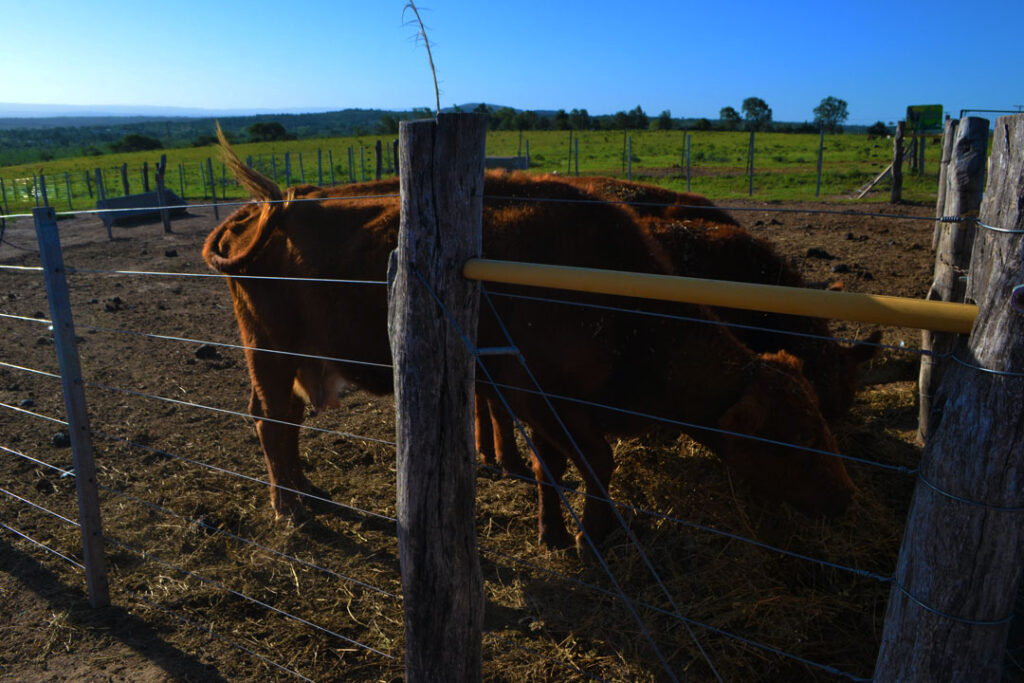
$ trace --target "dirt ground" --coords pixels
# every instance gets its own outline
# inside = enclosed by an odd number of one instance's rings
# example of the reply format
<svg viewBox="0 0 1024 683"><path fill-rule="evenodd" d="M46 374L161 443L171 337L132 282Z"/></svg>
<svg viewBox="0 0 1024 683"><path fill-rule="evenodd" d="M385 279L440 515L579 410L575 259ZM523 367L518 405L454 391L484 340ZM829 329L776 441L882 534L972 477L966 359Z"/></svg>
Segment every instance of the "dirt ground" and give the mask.
<svg viewBox="0 0 1024 683"><path fill-rule="evenodd" d="M220 467L262 480L265 474L254 429L246 416L248 381L241 351L204 343L238 344L230 300L222 279L179 275L208 273L200 255L202 241L216 222L209 208L195 208L166 235L157 223L115 228L111 242L97 217L81 215L59 221L97 455L113 607L92 611L85 598L82 571L0 527L0 680L49 681L292 680L290 670L314 680L400 681L402 617L394 524L383 517L394 516L394 450L392 400L355 392L344 399L343 411L313 417L300 445L312 480L348 507L296 528L274 522L263 484L222 473ZM665 615L666 601L635 551L621 540L610 545L607 561L626 592L644 605L638 608L659 649L679 676L701 681L713 678L694 637L725 680L839 680L831 672L722 635L715 628L856 676L870 677L889 592L886 584L708 532L708 528L887 577L894 567L913 477L867 466L848 467L860 491L850 512L835 522L812 521L784 507L766 508L749 499L718 460L681 436L660 435L614 443L618 466L613 497L654 514L630 513L631 522L681 612L701 624L692 637L678 620ZM536 543L533 487L481 468L478 480L478 524L487 599L484 663L487 680L662 680L662 668L635 622L613 597L601 568L570 551L550 553ZM36 461L70 468L70 450L57 435L65 427L38 416L64 419L59 380L18 368L57 373L51 332L36 321L0 317L0 488L0 521L68 556L80 557L78 529L14 498L12 494L75 520L74 480ZM729 201L742 225L771 241L817 287L841 280L846 290L922 298L931 280L933 222L908 218L932 215L933 207L862 204L852 208L896 217L806 213L850 209L849 204L780 204ZM865 386L851 415L834 427L842 452L876 462L913 468L921 452L915 442L917 354L886 348L864 371ZM50 317L40 272L0 269L0 312L29 319ZM32 221L10 220L0 249L0 265L38 265ZM920 344L917 329L886 328L883 344L912 349ZM836 335L850 339L866 337L871 325L835 322ZM269 611L239 593L281 611Z"/></svg>

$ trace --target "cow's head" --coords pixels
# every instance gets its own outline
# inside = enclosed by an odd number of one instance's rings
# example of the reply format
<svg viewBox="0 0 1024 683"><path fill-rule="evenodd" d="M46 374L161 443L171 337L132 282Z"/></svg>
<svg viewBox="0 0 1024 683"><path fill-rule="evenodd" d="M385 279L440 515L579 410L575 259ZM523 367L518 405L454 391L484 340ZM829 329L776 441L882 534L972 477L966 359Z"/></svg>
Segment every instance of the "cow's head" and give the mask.
<svg viewBox="0 0 1024 683"><path fill-rule="evenodd" d="M802 374L800 360L783 351L761 356L753 371L755 375L739 399L720 419L717 426L726 431L755 436L760 439L750 439L734 436L724 436L719 451L722 459L762 497L785 501L807 514L814 516L837 516L845 511L856 490L840 458L823 453L836 453L836 443L818 407L815 393Z"/></svg>

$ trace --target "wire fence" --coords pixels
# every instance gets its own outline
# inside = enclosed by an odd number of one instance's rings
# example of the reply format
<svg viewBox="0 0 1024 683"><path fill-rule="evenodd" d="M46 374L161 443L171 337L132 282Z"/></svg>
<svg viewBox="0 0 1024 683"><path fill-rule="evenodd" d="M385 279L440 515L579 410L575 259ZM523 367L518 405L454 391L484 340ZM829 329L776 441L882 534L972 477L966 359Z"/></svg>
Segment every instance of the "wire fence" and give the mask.
<svg viewBox="0 0 1024 683"><path fill-rule="evenodd" d="M276 604L286 587L294 587L299 595L308 594L297 572L311 572L327 578L332 591L337 591L339 582L348 586L347 591L358 592L394 603L400 601L399 591L330 567L329 563L306 558L303 539L284 538L284 547L295 545L296 550L282 550L273 543L279 540L272 531L259 534L270 539L266 541L247 537L265 518L257 514L254 521L243 519L242 512L228 508L219 511L214 503L218 497L240 490L245 498L262 499L258 490L270 486L265 479L185 453L210 450L212 444L200 444L188 433L190 426L199 424L205 417L193 418L185 414L202 413L230 424L215 429L225 432L224 442L216 444L216 460L226 459L238 463L238 458L221 458L240 440L250 452L255 446L251 436L245 437L248 422L255 419L301 429L320 446L332 451L340 450L339 442L360 444L354 449L364 459L373 460L373 448L392 448L395 442L374 435L332 429L312 424L276 420L231 406L205 404L205 399L179 398L145 388L150 384L177 390L184 395L199 394L214 365L203 366L203 375L194 374L187 379L159 375L168 369L156 359L172 357L188 358L195 347L211 347L231 353L288 355L328 363L354 364L387 369L387 365L359 359L254 347L222 341L202 333L179 331L168 333L156 328L157 323L169 323L158 307L136 315L141 321L150 321L154 329L133 329L122 324L117 328L89 321L101 318L95 314L77 315L80 333L87 335L85 358L92 355L95 346L115 348L119 340L126 342L117 355L142 353L153 359L156 376L139 375L133 370L124 373L120 380L129 386L119 385L114 372L102 366L103 355L97 353L84 380L90 392L90 406L95 405L94 437L111 447L134 453L142 468L130 472L127 458L113 456L114 451L100 457L100 485L106 515L123 522L141 513L122 513L127 508L142 509L161 520L151 524L190 539L186 545L194 548L192 553L185 552L182 559L171 559L145 546L157 540L137 535L129 542L119 539L128 529L110 530L104 539L112 546L158 568L156 574L169 570L218 593L238 599L251 607L290 621L337 644L326 646L340 662L346 658L337 652L359 649L372 667L374 658L391 661L400 658L400 650L394 645L399 641L400 605L392 606L390 616L370 607L375 617L391 623L391 633L371 643L368 635L348 636L340 623L364 634L380 635L381 631L368 626L370 620L351 613L351 601L340 608L352 621L336 619L338 613L323 611L323 601L312 600L305 606L319 617L329 617L325 623L295 614L288 606L293 599L279 599L284 608ZM658 546L667 537L676 538L676 546L701 545L701 558L731 553L734 543L748 547L740 555L745 557L748 552L763 553L847 575L854 581L864 580L876 584L894 584L892 568L867 567L820 557L792 548L792 539L776 543L766 542L748 524L748 534L739 533L694 519L688 519L656 506L614 499L607 490L596 496L589 492L579 492L579 485L554 483L561 478L546 470L541 486L554 490L579 527L584 527L574 511L580 507L576 499L595 499L611 505L623 538L610 559L604 549L584 535L599 569L563 569L564 562L551 562L542 550L529 558L481 543L481 551L494 562L494 592L499 591L507 568L526 569L530 575L543 575L546 581L562 583L566 586L555 590L571 592L580 589L599 596L596 600L617 604L628 613L644 645L638 646L636 670L648 670L645 658L652 652L657 662L649 670L673 680L699 662L703 663L702 674L723 680L718 668L727 656L722 654L721 640L728 641L747 651L756 651L761 658L769 655L789 660L800 666L851 680L869 680L847 670L848 666L836 666L766 642L753 634L762 629L751 628L745 636L738 628L721 625L731 623L719 615L707 613L679 600L678 560L664 557ZM497 381L491 377L483 358L478 354L481 377L477 381L497 393L506 408L511 404L505 397L507 392L528 392L541 396L551 409L573 403L595 410L624 413L652 422L661 422L673 433L690 430L707 430L737 439L752 440L782 447L807 450L824 457L839 458L859 467L875 468L891 476L905 475L920 476L917 467L903 462L882 461L843 453L808 448L803 445L720 429L713 425L689 423L662 417L622 406L601 403L549 391L536 384L516 386ZM488 635L496 659L503 649L514 649L535 659L537 667L553 666L555 670L596 680L608 680L629 676L624 672L615 673L602 658L580 654L573 660L571 647L553 649L559 656L552 656L550 647L539 651L530 635L548 628L541 619L528 616L530 610L519 609L529 623L542 625L522 638L511 637L516 628L493 629ZM202 625L187 615L188 593L172 594L166 587L161 591L131 589L131 598L213 637L250 656L276 672L309 680L292 658L277 662L285 648L275 648L276 658ZM202 568L182 566L204 558L197 546L208 537L215 537L249 552L256 552L286 565L289 569L250 581L238 581L234 571L215 566L215 572L228 575L222 578L207 576ZM220 275L125 268L110 269L72 266L68 270L74 283L100 279L107 290L140 291L154 286L139 283L168 280L186 282L190 286L205 287L207 282L222 287L208 278L220 279ZM341 503L306 491L290 490L359 520L353 523L349 517L342 529L332 528L330 533L340 533L345 541L324 541L315 531L312 540L323 549L333 544L345 546L346 550L358 549L370 558L390 551L366 547L365 525L377 522L393 527L396 521L393 515L356 504ZM5 377L15 378L14 384L51 381L59 376L12 356L18 363L0 361L0 369ZM20 519L26 509L38 512L67 526L76 527L76 522L19 492L1 488L0 493L20 506L4 508L17 511L13 516ZM622 307L604 307L606 311L625 316L654 316L677 323L707 325L738 329L744 327L720 320L701 319ZM0 454L54 472L63 480L74 476L70 469L46 462L44 458L0 444ZM61 544L36 540L23 530L2 524L5 530L47 550L75 566L82 568L66 540ZM204 473L195 474L196 469L214 472L234 482L213 488L205 487L199 496L164 485L162 479L180 479L178 486L187 489L208 476ZM493 310L492 298L513 297L567 307L566 320L572 316L571 309L591 305L578 301L486 291L485 304ZM47 424L67 425L64 420L22 407L0 402L0 411ZM383 285L380 280L309 279L309 285L343 287L350 285ZM38 317L3 313L0 317L10 326L50 323ZM808 337L825 344L862 343L858 340L773 330L785 335ZM544 460L532 445L531 435L513 415L521 443L530 448L541 467L545 467ZM137 419L151 419L156 416L158 422L173 421L180 432L174 435L156 425L136 424ZM36 268L17 265L1 265L0 270L14 277L36 273ZM503 480L501 488L523 484L529 489L537 484L531 478L514 476ZM876 348L915 354L923 353L922 349L875 343ZM893 218L897 216L842 211L843 215L861 218ZM687 632L682 639L667 637L675 628L664 628L666 622ZM191 474L171 475L167 465L172 462ZM220 306L216 312L221 322L231 323L226 307ZM382 417L376 416L372 421L360 421L378 431ZM157 448L149 442L164 439L175 448ZM112 563L127 568L131 565L118 554ZM807 544L820 548L826 544L828 535L823 532L820 541ZM845 584L829 583L829 590L842 591ZM340 481L349 486L359 487L359 483L343 477ZM318 458L318 471L331 465L322 458ZM537 610L549 620L555 617L538 606ZM251 515L255 505L238 505ZM200 301L212 301L217 297L205 293ZM239 376L240 363L227 368ZM156 404L161 408L136 408L140 404ZM978 223L980 229L1007 230ZM733 620L750 627L750 618ZM529 373L529 359L519 356L525 367ZM12 338L24 340L23 333L11 333ZM711 540L691 540L689 533ZM155 349L155 346L178 347L178 350ZM47 528L42 523L32 521L33 528ZM11 284L12 292L29 291ZM96 286L84 285L82 291L93 291ZM623 623L616 621L611 628L620 630ZM758 211L771 212L775 207L762 207ZM943 221L964 220L958 217L946 217ZM375 568L374 574L383 573L383 565ZM772 602L772 595L763 595L762 600ZM396 579L393 574L387 582L395 586ZM714 641L716 648L708 649L708 640ZM631 496L636 496L636 487L629 487ZM654 524L657 533L652 533L647 524ZM508 345L515 348L515 340L507 339ZM877 564L877 557L871 557L869 564ZM166 296L161 289L155 298ZM185 302L195 295L184 294ZM253 592L262 592L265 597L257 597ZM225 326L215 328L227 334ZM204 430L202 434L214 434L213 430ZM17 474L18 468L4 470ZM586 463L587 459L581 455L579 462ZM791 527L788 533L800 535ZM112 379L97 379L109 374ZM247 588L231 587L240 583ZM271 280L285 280L289 278L267 278ZM553 635L560 629L552 627ZM638 524L637 519L649 520Z"/></svg>

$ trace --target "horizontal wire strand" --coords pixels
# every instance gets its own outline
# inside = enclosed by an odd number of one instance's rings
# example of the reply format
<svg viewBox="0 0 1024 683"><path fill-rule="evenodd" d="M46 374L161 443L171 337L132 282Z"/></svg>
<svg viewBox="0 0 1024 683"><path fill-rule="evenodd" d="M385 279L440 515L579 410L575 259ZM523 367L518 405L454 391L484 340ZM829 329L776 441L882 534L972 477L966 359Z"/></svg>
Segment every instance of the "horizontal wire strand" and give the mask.
<svg viewBox="0 0 1024 683"><path fill-rule="evenodd" d="M217 534L277 556L282 559L290 561L369 590L393 599L402 599L397 595L389 592L381 588L331 570L263 545L198 519L191 518L156 503L142 499L123 491L118 490L101 484L99 488L112 494L132 501L149 508L154 511L164 514L209 530Z"/></svg>
<svg viewBox="0 0 1024 683"><path fill-rule="evenodd" d="M76 560L61 553L41 542L14 528L0 521L0 526L12 533L33 544L77 567L82 570L85 570L85 566Z"/></svg>
<svg viewBox="0 0 1024 683"><path fill-rule="evenodd" d="M106 541L116 546L134 553L146 560L159 564L208 585L282 616L350 644L388 659L395 660L395 656L384 652L373 647L350 638L303 618L290 613L244 593L237 591L209 578L166 561L153 554L122 542L109 536L104 536Z"/></svg>
<svg viewBox="0 0 1024 683"><path fill-rule="evenodd" d="M306 492L276 484L272 484L268 481L205 462L160 449L144 444L132 441L123 437L104 434L94 428L92 432L93 436L98 436L108 442L115 442L149 452L160 457L165 457L198 466L222 474L253 483L282 490L344 510L375 518L391 523L397 524L397 518L341 503Z"/></svg>
<svg viewBox="0 0 1024 683"><path fill-rule="evenodd" d="M294 670L287 667L236 642L177 613L173 610L153 602L137 592L126 589L126 593L143 603L162 612L186 625L209 635L240 651L250 655L279 670L309 683L316 683L313 680Z"/></svg>
<svg viewBox="0 0 1024 683"><path fill-rule="evenodd" d="M18 495L0 486L0 492L27 505L73 526L77 528L81 525L77 522L34 502Z"/></svg>

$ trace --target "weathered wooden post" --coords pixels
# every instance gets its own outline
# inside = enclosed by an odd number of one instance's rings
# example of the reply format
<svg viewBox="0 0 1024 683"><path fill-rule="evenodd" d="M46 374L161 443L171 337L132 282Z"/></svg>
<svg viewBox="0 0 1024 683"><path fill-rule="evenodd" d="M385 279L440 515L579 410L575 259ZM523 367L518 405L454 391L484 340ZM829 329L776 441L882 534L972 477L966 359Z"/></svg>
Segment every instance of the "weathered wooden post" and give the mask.
<svg viewBox="0 0 1024 683"><path fill-rule="evenodd" d="M755 130L751 129L750 134L748 153L748 196L752 196L753 192L754 162L755 136Z"/></svg>
<svg viewBox="0 0 1024 683"><path fill-rule="evenodd" d="M9 207L7 197L6 188L2 178L0 178L0 198L2 198L3 207L3 211L5 214L9 214ZM91 190L90 193L91 196Z"/></svg>
<svg viewBox="0 0 1024 683"><path fill-rule="evenodd" d="M383 152L382 141L378 139L375 142L375 180L379 180L382 178L383 168Z"/></svg>
<svg viewBox="0 0 1024 683"><path fill-rule="evenodd" d="M305 180L304 167L303 156L300 151L298 155L299 159L300 181L303 185L306 181Z"/></svg>
<svg viewBox="0 0 1024 683"><path fill-rule="evenodd" d="M166 160L166 154L162 154L156 167L155 178L157 198L160 211L164 234L172 232L170 223L169 212L166 207L167 204L165 182Z"/></svg>
<svg viewBox="0 0 1024 683"><path fill-rule="evenodd" d="M100 168L95 168L95 179L97 190L97 199L102 200L106 199L105 187L104 186L102 172Z"/></svg>
<svg viewBox="0 0 1024 683"><path fill-rule="evenodd" d="M212 167L212 162L209 156L207 159L207 171L209 176L211 189L211 194L214 213L216 220L219 220L219 213L218 209L216 191Z"/></svg>
<svg viewBox="0 0 1024 683"><path fill-rule="evenodd" d="M43 207L49 207L47 187L46 186L46 180L45 175L41 174L39 176L39 187L41 194L43 202Z"/></svg>
<svg viewBox="0 0 1024 683"><path fill-rule="evenodd" d="M392 146L393 156L395 164L395 170L394 168L395 175L399 175L400 171L399 164L399 142L397 138L392 141Z"/></svg>
<svg viewBox="0 0 1024 683"><path fill-rule="evenodd" d="M335 179L333 159L333 155L332 150L328 150L328 163L330 170L330 185L333 187L335 184Z"/></svg>
<svg viewBox="0 0 1024 683"><path fill-rule="evenodd" d="M34 209L33 214L43 270L68 422L79 508L79 520L87 587L90 603L93 607L109 606L109 590L103 548L103 538L93 451L83 383L71 312L71 308L55 213L51 207Z"/></svg>
<svg viewBox="0 0 1024 683"><path fill-rule="evenodd" d="M123 163L120 169L124 196L130 195L130 187L128 179L127 167L127 163Z"/></svg>
<svg viewBox="0 0 1024 683"><path fill-rule="evenodd" d="M822 126L819 135L819 145L817 161L817 175L815 196L820 197L821 180L822 176L823 158L824 134L824 126Z"/></svg>
<svg viewBox="0 0 1024 683"><path fill-rule="evenodd" d="M897 125L893 143L892 186L890 203L895 204L901 201L903 174L903 161L905 122L899 121Z"/></svg>
<svg viewBox="0 0 1024 683"><path fill-rule="evenodd" d="M933 282L926 298L933 300L963 303L967 285L967 274L977 228L975 224L981 204L984 187L989 121L983 118L969 117L962 120L955 130L950 163L947 168L946 190L943 197L944 205L937 205L938 216L961 216L966 220L947 224L942 233L936 250ZM922 442L926 439L937 416L932 413L932 399L950 363L949 359L944 357L954 350L961 336L954 333L922 330L922 350L936 355L922 355L919 376L919 416L918 435Z"/></svg>
<svg viewBox="0 0 1024 683"><path fill-rule="evenodd" d="M1019 292L1024 279L1024 180L1024 115L997 118L987 184L979 220L1006 233L978 226L966 298L976 300L980 311L967 344L957 348L958 363L951 365L933 403L941 412L925 448L900 552L874 676L874 681L999 681L1009 625L1024 558L1024 433L1021 429L1020 409L1024 402L1024 309Z"/></svg>
<svg viewBox="0 0 1024 683"><path fill-rule="evenodd" d="M143 192L146 193L150 192L149 172L148 161L143 161L141 174L143 183Z"/></svg>
<svg viewBox="0 0 1024 683"><path fill-rule="evenodd" d="M398 245L389 265L389 336L393 354L396 413L398 489L397 500L398 534L405 618L406 679L409 683L481 680L481 634L484 603L475 529L475 461L473 428L474 358L466 342L475 343L479 285L461 276L464 261L480 254L486 116L478 114L439 114L436 120L404 121L400 123L401 223Z"/></svg>
<svg viewBox="0 0 1024 683"><path fill-rule="evenodd" d="M944 124L942 143L942 150L939 173L936 205L939 217L943 216L947 186L948 167L952 156L953 143L959 120L947 118ZM944 224L940 221L936 221L933 236L932 250L938 249L939 239L944 230Z"/></svg>
<svg viewBox="0 0 1024 683"><path fill-rule="evenodd" d="M360 163L360 182L365 182L367 178L366 176L365 159L365 150L363 145L360 145L359 149Z"/></svg>
<svg viewBox="0 0 1024 683"><path fill-rule="evenodd" d="M72 190L70 176L68 172L65 172L64 175L68 204L68 209L73 211L72 200Z"/></svg>

